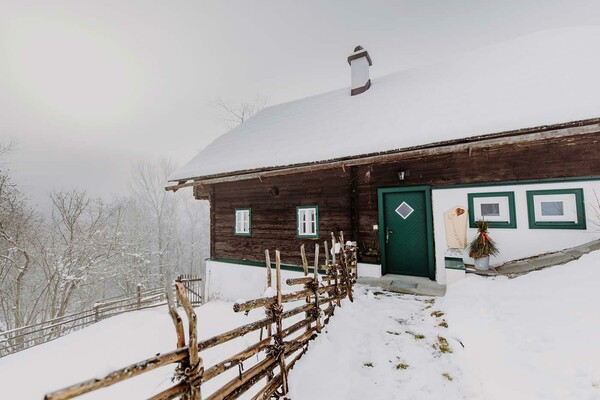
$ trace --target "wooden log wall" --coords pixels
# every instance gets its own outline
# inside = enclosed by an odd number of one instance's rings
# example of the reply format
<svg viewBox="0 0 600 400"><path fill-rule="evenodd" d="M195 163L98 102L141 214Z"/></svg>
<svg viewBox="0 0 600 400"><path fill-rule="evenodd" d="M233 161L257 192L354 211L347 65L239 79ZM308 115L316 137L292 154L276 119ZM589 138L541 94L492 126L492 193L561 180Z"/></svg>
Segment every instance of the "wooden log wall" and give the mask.
<svg viewBox="0 0 600 400"><path fill-rule="evenodd" d="M212 258L242 259L264 262L263 248L280 248L285 260L302 265L296 249L300 243L310 244L314 239L301 240L296 238L296 205L319 205L320 237L325 239L330 231L346 231L349 239L379 247L378 232L373 230L373 225L378 223L377 188L419 185L430 185L435 188L466 184L589 176L600 176L600 131L578 135L559 137L548 137L530 142L498 144L491 147L482 147L475 142L471 148L426 156L408 156L396 155L391 162L331 169L315 166L315 171L266 178L215 184L210 187L212 213ZM234 208L252 207L252 235L248 237L234 236ZM405 181L400 183L397 176L399 170L406 171Z"/></svg>
<svg viewBox="0 0 600 400"><path fill-rule="evenodd" d="M331 232L345 231L351 233L350 170L337 169L312 173L269 178L262 180L251 180L219 184L214 186L211 201L211 207L214 212L213 220L211 224L213 250L212 257L230 259L244 259L252 261L264 262L264 248L278 248L284 261L302 266L302 261L297 248L304 243L309 251L309 259L315 255L311 253L315 243L328 239ZM300 239L296 237L296 206L319 205L319 217L320 239ZM235 236L234 232L235 208L251 208L251 236Z"/></svg>
<svg viewBox="0 0 600 400"><path fill-rule="evenodd" d="M358 181L357 185L359 217L359 231L358 236L359 244L363 241L372 242L379 248L378 232L372 230L372 225L378 223L377 188L420 185L429 185L434 188L468 184L577 177L584 176L600 176L600 132L597 133L559 138L550 138L533 142L501 145L491 148L474 149L430 156L426 158L408 158L390 163L364 166L359 166L357 173ZM398 170L405 170L405 182L401 185L396 174Z"/></svg>

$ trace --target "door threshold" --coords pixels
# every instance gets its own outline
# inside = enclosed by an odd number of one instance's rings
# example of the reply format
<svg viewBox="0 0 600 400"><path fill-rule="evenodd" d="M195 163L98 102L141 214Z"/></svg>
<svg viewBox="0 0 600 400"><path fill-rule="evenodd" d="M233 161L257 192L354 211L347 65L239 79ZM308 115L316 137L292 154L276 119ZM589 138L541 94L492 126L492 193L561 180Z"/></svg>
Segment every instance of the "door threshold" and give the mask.
<svg viewBox="0 0 600 400"><path fill-rule="evenodd" d="M369 286L378 287L384 290L408 294L431 296L444 296L446 291L446 285L442 285L426 277L422 277L403 275L388 274L378 278L359 278L358 283L364 284Z"/></svg>

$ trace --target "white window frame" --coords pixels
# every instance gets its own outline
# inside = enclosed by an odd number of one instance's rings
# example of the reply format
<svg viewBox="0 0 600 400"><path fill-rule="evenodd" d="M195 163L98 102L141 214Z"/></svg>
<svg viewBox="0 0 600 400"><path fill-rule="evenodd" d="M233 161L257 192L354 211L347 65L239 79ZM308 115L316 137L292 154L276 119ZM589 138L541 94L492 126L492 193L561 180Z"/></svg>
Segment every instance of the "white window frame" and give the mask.
<svg viewBox="0 0 600 400"><path fill-rule="evenodd" d="M533 198L535 222L571 222L576 223L578 222L576 197L575 194L554 194L550 195L535 195ZM542 215L541 204L543 202L563 202L563 215L554 215L548 216Z"/></svg>
<svg viewBox="0 0 600 400"><path fill-rule="evenodd" d="M251 208L244 208L242 209L235 209L235 235L242 236L249 236L251 233Z"/></svg>
<svg viewBox="0 0 600 400"><path fill-rule="evenodd" d="M488 222L490 228L517 229L515 202L514 197L514 192L509 191L503 192L472 192L467 194L469 207L469 228L476 228L476 222L480 220L484 220ZM482 204L497 204L499 209L499 215L491 215L483 216L481 210Z"/></svg>
<svg viewBox="0 0 600 400"><path fill-rule="evenodd" d="M586 217L586 209L584 197L584 190L581 188L562 188L558 189L532 190L526 192L528 209L529 229L576 229L587 230ZM563 215L542 215L541 203L546 202L552 202L556 201L563 202Z"/></svg>
<svg viewBox="0 0 600 400"><path fill-rule="evenodd" d="M319 226L318 206L299 206L296 211L297 217L297 237L308 237L317 238L319 234Z"/></svg>
<svg viewBox="0 0 600 400"><path fill-rule="evenodd" d="M477 197L473 199L473 204L475 219L476 221L481 220L492 222L510 222L510 213L509 202L508 197L502 196L496 197ZM482 204L499 204L499 216L483 216L481 212L481 208Z"/></svg>

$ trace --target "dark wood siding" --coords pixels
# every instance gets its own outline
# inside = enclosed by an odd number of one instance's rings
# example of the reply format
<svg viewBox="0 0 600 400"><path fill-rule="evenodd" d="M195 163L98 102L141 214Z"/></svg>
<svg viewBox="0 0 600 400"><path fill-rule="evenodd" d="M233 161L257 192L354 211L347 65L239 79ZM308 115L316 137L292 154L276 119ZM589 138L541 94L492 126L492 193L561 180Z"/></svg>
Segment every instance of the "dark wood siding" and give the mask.
<svg viewBox="0 0 600 400"><path fill-rule="evenodd" d="M591 176L600 176L600 132L560 138L549 138L525 143L498 145L492 147L442 153L425 157L407 157L393 162L316 171L268 178L216 184L212 185L211 197L212 213L212 257L264 261L264 249L282 250L282 262L289 264L300 264L299 247L302 243L309 244L310 255L316 241L320 243L333 231L343 230L349 239L378 245L378 232L373 230L373 225L378 223L377 188L418 185L429 185L436 187L468 184ZM296 239L296 208L300 205L319 205L320 239ZM252 235L248 237L234 236L234 208L252 207ZM406 171L405 181L400 183L397 176L398 169Z"/></svg>
<svg viewBox="0 0 600 400"><path fill-rule="evenodd" d="M496 146L492 148L476 149L430 156L426 158L408 158L399 162L358 167L357 175L358 179L359 241L372 241L378 246L378 233L374 231L372 225L377 223L378 214L377 205L377 188L418 185L428 185L439 187L467 184L486 183L526 180L563 178L587 176L600 176L600 133L569 137L551 138L533 142ZM407 171L404 183L400 184L397 175L398 170Z"/></svg>
<svg viewBox="0 0 600 400"><path fill-rule="evenodd" d="M264 249L272 250L279 249L282 253L282 263L297 265L301 263L299 246L304 243L311 259L314 252L314 243L322 243L332 231L351 232L350 173L340 169L316 172L311 174L302 174L268 178L263 180L252 180L218 184L213 187L215 193L212 202L214 213L214 247L212 256L216 258L241 259L264 262ZM296 206L317 205L319 210L320 239L297 239L296 234ZM234 209L250 207L252 211L251 224L251 236L234 236Z"/></svg>

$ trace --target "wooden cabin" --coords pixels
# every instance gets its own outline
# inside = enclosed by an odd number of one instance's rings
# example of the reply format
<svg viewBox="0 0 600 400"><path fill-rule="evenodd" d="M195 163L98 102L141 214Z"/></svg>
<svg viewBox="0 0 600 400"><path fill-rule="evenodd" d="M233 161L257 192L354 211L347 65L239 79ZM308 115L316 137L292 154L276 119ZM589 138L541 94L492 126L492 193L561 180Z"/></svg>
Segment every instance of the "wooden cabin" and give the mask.
<svg viewBox="0 0 600 400"><path fill-rule="evenodd" d="M207 264L207 280L213 294L231 298L250 297L235 281L264 287L264 250L280 249L285 266L293 272L301 262L299 248L303 243L310 249L328 239L331 232L343 231L348 239L357 242L360 252L359 275L377 277L387 274L421 276L445 284L463 263L471 264L466 247L475 234L475 220L484 219L490 221L490 234L500 247L500 254L492 259L492 265L582 244L598 237L600 182L600 57L588 49L600 41L599 28L572 28L544 32L451 58L438 65L403 71L370 81L371 55L359 45L349 57L351 87L267 108L219 138L171 176L171 191L192 185L196 199L210 201L210 260Z"/></svg>

